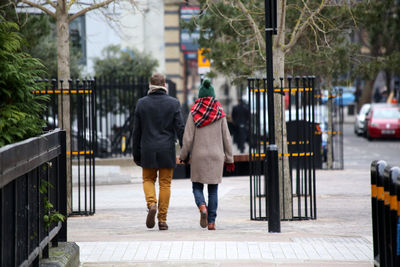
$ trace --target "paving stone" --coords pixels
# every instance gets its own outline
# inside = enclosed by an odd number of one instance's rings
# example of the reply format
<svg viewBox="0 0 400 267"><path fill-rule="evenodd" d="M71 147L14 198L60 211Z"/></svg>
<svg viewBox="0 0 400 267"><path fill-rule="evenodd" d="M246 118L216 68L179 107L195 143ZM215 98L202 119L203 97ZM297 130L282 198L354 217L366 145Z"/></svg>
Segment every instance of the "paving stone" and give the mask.
<svg viewBox="0 0 400 267"><path fill-rule="evenodd" d="M209 231L199 226L199 214L192 195L190 179L172 180L171 197L168 219L169 230L160 232L157 227L148 230L144 224L147 213L141 181L137 175L131 175L133 182L128 184L114 184L96 186L96 213L92 216L72 217L68 218L68 240L79 244L82 266L158 266L162 265L175 266L290 266L373 266L373 262L370 201L370 189L369 166L350 164L348 169L331 171L327 170L317 170L317 219L302 221L281 221L281 233L268 233L268 221L250 221L249 177L226 177L219 187L218 215L216 223L217 231ZM351 151L345 149L345 155L353 155ZM344 133L351 131L349 124ZM135 174L140 173L138 169L133 168ZM345 139L346 145L352 145Z"/></svg>

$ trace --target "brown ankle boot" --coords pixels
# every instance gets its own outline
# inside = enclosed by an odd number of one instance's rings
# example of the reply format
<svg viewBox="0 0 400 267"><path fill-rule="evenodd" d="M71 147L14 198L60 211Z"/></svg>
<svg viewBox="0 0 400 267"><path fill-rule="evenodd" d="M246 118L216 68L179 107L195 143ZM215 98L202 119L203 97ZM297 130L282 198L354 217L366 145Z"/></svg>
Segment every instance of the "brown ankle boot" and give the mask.
<svg viewBox="0 0 400 267"><path fill-rule="evenodd" d="M208 230L216 230L215 223L208 223Z"/></svg>
<svg viewBox="0 0 400 267"><path fill-rule="evenodd" d="M168 226L166 222L159 222L158 224L159 230L168 230Z"/></svg>
<svg viewBox="0 0 400 267"><path fill-rule="evenodd" d="M199 208L200 212L200 226L203 228L207 227L207 215L208 217L207 213L207 209L205 205L206 204L202 204Z"/></svg>
<svg viewBox="0 0 400 267"><path fill-rule="evenodd" d="M149 228L153 228L155 225L155 217L157 210L157 206L155 205L151 205L153 206L150 206L146 220L146 226Z"/></svg>

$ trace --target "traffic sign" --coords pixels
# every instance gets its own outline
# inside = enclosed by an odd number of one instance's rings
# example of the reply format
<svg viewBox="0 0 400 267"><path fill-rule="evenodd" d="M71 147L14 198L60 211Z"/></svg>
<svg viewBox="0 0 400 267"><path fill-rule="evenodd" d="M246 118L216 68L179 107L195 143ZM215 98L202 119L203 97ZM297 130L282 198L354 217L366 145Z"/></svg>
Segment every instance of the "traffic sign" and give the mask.
<svg viewBox="0 0 400 267"><path fill-rule="evenodd" d="M200 48L202 49L198 49L198 70L199 74L204 74L210 71L210 61L204 56L203 52L208 51L210 50L208 49Z"/></svg>

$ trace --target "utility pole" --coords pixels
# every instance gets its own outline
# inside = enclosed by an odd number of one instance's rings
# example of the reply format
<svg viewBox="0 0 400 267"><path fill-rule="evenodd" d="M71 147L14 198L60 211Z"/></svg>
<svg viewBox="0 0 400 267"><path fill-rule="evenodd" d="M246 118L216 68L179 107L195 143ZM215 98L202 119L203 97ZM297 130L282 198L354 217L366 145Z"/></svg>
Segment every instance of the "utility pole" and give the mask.
<svg viewBox="0 0 400 267"><path fill-rule="evenodd" d="M264 174L267 178L268 216L268 231L271 233L278 233L281 231L280 216L279 178L278 171L278 149L275 143L275 131L274 108L274 97L273 74L273 64L272 41L272 36L277 34L277 0L265 0L265 23L266 45L266 62L268 109L268 127L269 145L267 146L266 165L267 169Z"/></svg>

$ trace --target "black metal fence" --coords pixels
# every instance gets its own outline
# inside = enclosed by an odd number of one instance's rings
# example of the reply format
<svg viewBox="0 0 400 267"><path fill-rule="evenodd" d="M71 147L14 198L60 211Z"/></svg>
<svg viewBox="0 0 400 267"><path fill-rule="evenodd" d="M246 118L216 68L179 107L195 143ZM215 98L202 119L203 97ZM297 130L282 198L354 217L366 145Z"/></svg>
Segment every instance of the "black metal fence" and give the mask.
<svg viewBox="0 0 400 267"><path fill-rule="evenodd" d="M73 182L70 189L72 193L72 214L82 214L89 215L95 213L95 157L113 157L130 156L132 149L131 135L133 127L133 118L136 102L148 92L148 81L144 78L125 77L121 78L110 78L100 77L96 79L69 80L67 87L64 81L60 81L60 88L56 79L43 81L46 89L33 92L39 94L47 94L50 98L45 114L45 119L47 123L47 130L63 127L59 121L58 111L64 102L63 98L68 96L70 105L71 143L69 150L71 155L72 177ZM176 85L171 80L167 81L170 96L176 96Z"/></svg>
<svg viewBox="0 0 400 267"><path fill-rule="evenodd" d="M64 243L67 239L67 224L66 219L62 222L56 219L60 214L66 216L67 209L66 200L66 136L64 131L57 130L38 137L28 139L21 142L6 146L0 149L0 197L1 201L0 210L1 215L0 220L0 266L39 266L40 252L43 258L48 258L49 243L52 242L55 247L59 241Z"/></svg>
<svg viewBox="0 0 400 267"><path fill-rule="evenodd" d="M374 265L379 266L395 267L400 265L400 167L396 166L396 167L389 166L385 161L380 160L371 162L371 198L372 218Z"/></svg>
<svg viewBox="0 0 400 267"><path fill-rule="evenodd" d="M316 219L315 176L315 152L321 144L316 134L314 90L315 77L288 77L287 82L287 87L283 87L284 79L280 79L281 87L275 89L275 93L280 95L281 99L285 106L285 110L280 119L282 125L286 123L287 135L287 141L283 131L281 131L282 147L278 147L279 158L288 158L289 166L284 165L285 160L280 160L282 175L280 181L281 195L291 195L290 200L282 197L283 207L287 207L286 201L291 201L292 213L287 219ZM268 200L267 191L266 160L268 133L268 117L266 85L266 79L248 79L248 88L249 108L251 115L249 130L250 134L249 150L250 166L250 204L252 220L268 220ZM290 186L285 185L284 168L289 168L289 177ZM288 150L284 148L284 142L286 142ZM285 188L291 191L285 192Z"/></svg>
<svg viewBox="0 0 400 267"><path fill-rule="evenodd" d="M69 189L72 193L72 210L71 214L82 214L89 215L95 213L95 155L111 149L111 145L108 139L104 137L101 133L97 131L95 105L96 94L95 93L96 80L69 80L67 88L64 81L60 81L60 87L57 86L57 80L45 81L45 89L40 91L35 91L36 94L48 94L51 100L47 103L48 107L45 112L45 119L47 123L47 130L58 128L63 128L59 115L59 107L63 105L65 97L69 97L70 121L71 128L70 137L71 142L67 154L70 154L72 178L72 182Z"/></svg>
<svg viewBox="0 0 400 267"><path fill-rule="evenodd" d="M100 77L96 79L96 104L97 130L99 136L108 142L108 146L98 150L97 156L102 157L118 157L131 154L131 134L133 127L134 112L136 103L140 97L144 96L148 89L148 80L143 78L137 79L130 77L125 77L120 79Z"/></svg>
<svg viewBox="0 0 400 267"><path fill-rule="evenodd" d="M96 107L97 127L98 135L110 145L104 146L98 150L96 155L100 157L115 157L130 156L132 152L132 144L131 135L133 128L133 123L135 107L138 99L146 95L149 88L148 78L143 77L139 78L129 77L125 77L120 79L100 77L95 80L96 90ZM170 95L176 97L176 84L167 79L167 84Z"/></svg>

